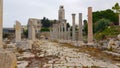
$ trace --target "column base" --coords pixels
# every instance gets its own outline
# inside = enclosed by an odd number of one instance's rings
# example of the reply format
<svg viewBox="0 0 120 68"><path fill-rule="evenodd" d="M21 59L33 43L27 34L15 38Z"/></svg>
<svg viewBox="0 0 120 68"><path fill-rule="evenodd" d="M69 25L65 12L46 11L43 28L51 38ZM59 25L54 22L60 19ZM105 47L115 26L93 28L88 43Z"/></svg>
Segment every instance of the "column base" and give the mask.
<svg viewBox="0 0 120 68"><path fill-rule="evenodd" d="M87 45L92 45L90 46L94 45L94 42L88 42Z"/></svg>

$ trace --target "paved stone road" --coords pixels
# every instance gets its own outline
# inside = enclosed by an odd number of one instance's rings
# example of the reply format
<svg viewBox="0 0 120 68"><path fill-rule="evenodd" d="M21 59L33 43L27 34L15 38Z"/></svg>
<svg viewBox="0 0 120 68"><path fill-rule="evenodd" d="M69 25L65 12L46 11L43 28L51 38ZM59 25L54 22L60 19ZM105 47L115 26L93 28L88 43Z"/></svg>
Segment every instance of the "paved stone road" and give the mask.
<svg viewBox="0 0 120 68"><path fill-rule="evenodd" d="M41 51L39 51L35 54L34 55L38 57L36 57L32 56L32 53L31 56L33 57L35 57L28 62L30 62L28 66L26 63L27 67L28 68L81 68L85 67L85 68L89 67L93 68L92 67L96 68L94 67L103 68L120 68L115 64L113 64L109 62L101 60L96 59L92 57L88 54L83 53L79 52L76 51L80 48L72 48L64 46L66 44L61 44L53 42L42 40L40 40L37 44L40 46L36 48L39 50ZM21 67L19 65L19 68L24 68L25 68L25 63L24 65L23 63L24 67L22 67L22 64Z"/></svg>

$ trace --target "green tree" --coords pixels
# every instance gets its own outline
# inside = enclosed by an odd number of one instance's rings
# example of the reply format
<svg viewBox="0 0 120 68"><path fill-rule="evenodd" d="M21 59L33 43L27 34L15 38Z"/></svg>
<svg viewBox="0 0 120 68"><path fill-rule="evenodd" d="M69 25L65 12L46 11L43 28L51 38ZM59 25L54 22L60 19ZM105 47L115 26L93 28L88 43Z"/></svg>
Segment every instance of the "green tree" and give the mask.
<svg viewBox="0 0 120 68"><path fill-rule="evenodd" d="M23 33L26 38L28 37L28 28L27 30L23 30Z"/></svg>
<svg viewBox="0 0 120 68"><path fill-rule="evenodd" d="M101 19L95 23L94 26L94 33L103 31L104 29L112 24L110 21L111 20L105 19Z"/></svg>
<svg viewBox="0 0 120 68"><path fill-rule="evenodd" d="M112 21L114 25L118 25L118 14L117 16L115 12L114 14L114 11L110 9L108 9L106 10L93 12L93 23L95 23L99 20L105 18L103 19L107 19L111 21L111 23Z"/></svg>
<svg viewBox="0 0 120 68"><path fill-rule="evenodd" d="M49 28L51 24L50 23L49 19L48 19L44 17L41 21L42 25L42 27L48 28L48 26Z"/></svg>
<svg viewBox="0 0 120 68"><path fill-rule="evenodd" d="M120 13L120 8L119 3L116 3L112 8L116 13Z"/></svg>
<svg viewBox="0 0 120 68"><path fill-rule="evenodd" d="M84 26L87 22L87 20L83 20Z"/></svg>
<svg viewBox="0 0 120 68"><path fill-rule="evenodd" d="M70 26L69 22L68 24L67 22L67 28L71 27Z"/></svg>

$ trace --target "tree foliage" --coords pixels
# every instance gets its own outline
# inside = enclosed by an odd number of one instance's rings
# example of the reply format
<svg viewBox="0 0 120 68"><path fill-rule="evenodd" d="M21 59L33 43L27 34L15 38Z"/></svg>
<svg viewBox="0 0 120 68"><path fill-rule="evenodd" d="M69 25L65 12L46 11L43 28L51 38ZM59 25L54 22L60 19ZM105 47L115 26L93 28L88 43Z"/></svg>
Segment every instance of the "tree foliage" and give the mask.
<svg viewBox="0 0 120 68"><path fill-rule="evenodd" d="M46 18L44 17L41 21L42 27L48 28L49 26L50 28L50 21Z"/></svg>
<svg viewBox="0 0 120 68"><path fill-rule="evenodd" d="M42 27L47 28L48 28L54 24L55 22L56 24L56 20L49 20L48 18L44 17L43 18L41 21Z"/></svg>
<svg viewBox="0 0 120 68"><path fill-rule="evenodd" d="M50 31L49 28L42 28L41 31L42 32Z"/></svg>
<svg viewBox="0 0 120 68"><path fill-rule="evenodd" d="M67 22L67 28L71 27L70 26L69 22L68 24Z"/></svg>
<svg viewBox="0 0 120 68"><path fill-rule="evenodd" d="M93 23L93 31L94 33L99 32L100 32L106 28L106 27L111 25L112 24L110 20L106 19L104 19L104 18L99 20L95 23ZM85 35L87 35L88 31L88 23L85 23L84 25L84 29L83 30Z"/></svg>
<svg viewBox="0 0 120 68"><path fill-rule="evenodd" d="M115 12L110 9L108 9L106 10L93 12L93 23L95 23L99 20L105 18L103 19L107 19L111 21L111 23L112 21L114 25L118 25L118 15L115 14L117 13L113 13Z"/></svg>
<svg viewBox="0 0 120 68"><path fill-rule="evenodd" d="M105 29L106 27L111 25L112 23L107 19L101 19L95 23L94 26L94 33L99 32Z"/></svg>
<svg viewBox="0 0 120 68"><path fill-rule="evenodd" d="M116 13L120 13L120 7L119 3L116 3L112 8Z"/></svg>

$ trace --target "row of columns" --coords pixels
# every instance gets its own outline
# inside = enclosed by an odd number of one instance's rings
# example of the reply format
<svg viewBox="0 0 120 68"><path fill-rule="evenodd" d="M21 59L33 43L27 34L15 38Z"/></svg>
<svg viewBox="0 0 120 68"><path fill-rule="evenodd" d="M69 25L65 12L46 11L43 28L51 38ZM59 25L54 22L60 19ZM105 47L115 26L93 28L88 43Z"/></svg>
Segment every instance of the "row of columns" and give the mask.
<svg viewBox="0 0 120 68"><path fill-rule="evenodd" d="M50 29L51 39L54 40L64 40L79 41L83 41L83 37L82 26L82 13L79 13L79 25L78 34L76 34L76 32L75 25L76 27L75 22L76 22L75 19L76 14L72 14L72 35L71 37L71 32L70 28L67 28L66 24L66 20L64 20L61 22L54 24L51 30ZM92 24L93 26L92 21L92 7L88 7L88 37L87 41L88 39L88 44L92 44L93 42L93 29Z"/></svg>
<svg viewBox="0 0 120 68"><path fill-rule="evenodd" d="M72 24L73 24L72 28L72 32L71 31L71 27L67 28L67 25L66 20L61 21L63 22L58 22L55 24L53 24L53 26L50 30L50 35L52 40L69 40L76 41L76 36L77 38L76 34L75 25L75 14L72 14ZM79 30L78 33L79 31L78 37L79 42L80 41L84 40L82 38L82 13L80 13L79 16ZM71 32L72 33L72 37L71 34Z"/></svg>

